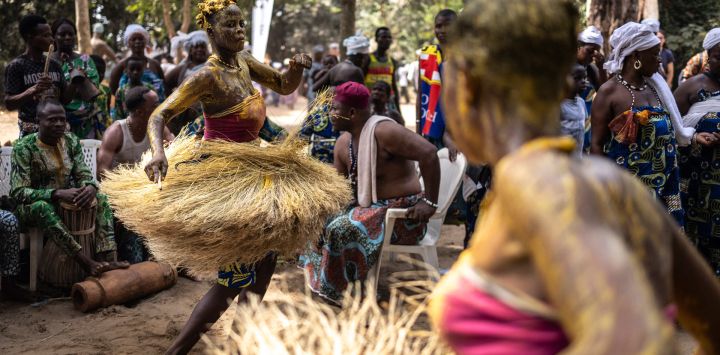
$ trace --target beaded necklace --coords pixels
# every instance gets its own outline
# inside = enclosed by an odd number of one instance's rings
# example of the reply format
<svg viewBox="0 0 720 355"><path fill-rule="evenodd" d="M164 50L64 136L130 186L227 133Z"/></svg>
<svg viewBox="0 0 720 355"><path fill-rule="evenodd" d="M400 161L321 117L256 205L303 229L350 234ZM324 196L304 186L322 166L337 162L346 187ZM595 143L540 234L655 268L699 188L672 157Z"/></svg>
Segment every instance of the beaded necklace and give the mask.
<svg viewBox="0 0 720 355"><path fill-rule="evenodd" d="M617 74L618 81L624 86L627 88L628 87L636 91L644 91L648 86L647 81L643 79L643 84L640 88L636 87L625 80L624 79L621 74Z"/></svg>
<svg viewBox="0 0 720 355"><path fill-rule="evenodd" d="M642 88L637 88L625 81L619 73L616 77L617 81L627 89L630 94L632 99L631 108L635 107L636 99L634 91L642 91L649 86L659 104L661 107L662 103L658 94L654 87L648 85L646 81L644 83Z"/></svg>
<svg viewBox="0 0 720 355"><path fill-rule="evenodd" d="M357 197L357 160L353 152L353 148L352 137L349 144L349 151L350 165L349 178L351 183L351 187L354 195Z"/></svg>
<svg viewBox="0 0 720 355"><path fill-rule="evenodd" d="M240 70L240 66L233 65L225 62L218 56L215 54L214 54L210 56L225 66L230 69L236 70Z"/></svg>

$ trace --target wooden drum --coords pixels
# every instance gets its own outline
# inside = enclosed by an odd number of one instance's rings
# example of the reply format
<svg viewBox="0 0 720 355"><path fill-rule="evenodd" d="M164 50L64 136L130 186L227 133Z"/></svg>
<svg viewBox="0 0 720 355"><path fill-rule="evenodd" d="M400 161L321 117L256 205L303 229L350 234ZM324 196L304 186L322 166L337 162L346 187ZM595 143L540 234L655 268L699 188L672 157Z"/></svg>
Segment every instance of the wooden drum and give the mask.
<svg viewBox="0 0 720 355"><path fill-rule="evenodd" d="M76 237L87 235L93 235L95 230L95 224L97 209L97 200L94 199L90 207L84 210L72 204L61 201L59 211L64 224L72 235Z"/></svg>
<svg viewBox="0 0 720 355"><path fill-rule="evenodd" d="M42 260L39 272L39 276L44 282L56 287L69 288L74 284L84 280L88 275L82 268L75 258L67 254L58 246L54 242L47 243L43 249ZM81 253L94 260L95 254L95 223L97 211L97 200L94 200L89 208L83 210L72 204L61 201L57 210L65 226L73 237L82 247Z"/></svg>

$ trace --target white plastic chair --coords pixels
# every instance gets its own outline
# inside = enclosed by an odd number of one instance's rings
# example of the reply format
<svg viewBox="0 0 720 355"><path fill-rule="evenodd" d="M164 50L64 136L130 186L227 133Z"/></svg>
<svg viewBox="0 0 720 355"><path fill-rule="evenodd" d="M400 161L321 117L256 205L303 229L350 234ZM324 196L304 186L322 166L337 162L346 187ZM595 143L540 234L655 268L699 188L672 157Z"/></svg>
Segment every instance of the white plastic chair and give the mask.
<svg viewBox="0 0 720 355"><path fill-rule="evenodd" d="M432 266L437 270L439 266L436 244L439 239L442 225L448 210L458 190L467 166L466 158L458 152L456 162L450 162L447 149L438 150L441 175L438 202L439 207L428 223L425 235L419 245L397 245L391 244L392 233L396 220L405 218L407 209L388 208L385 216L383 245L377 262L370 274L374 275L376 288L379 277L383 253L399 253L420 254L424 262Z"/></svg>
<svg viewBox="0 0 720 355"><path fill-rule="evenodd" d="M37 272L39 265L39 261L42 251L43 236L41 231L37 228L30 228L28 232L20 235L20 249L26 249L29 243L30 253L30 276L29 287L31 291L37 290ZM2 147L0 154L0 196L9 196L11 188L11 167L12 147Z"/></svg>
<svg viewBox="0 0 720 355"><path fill-rule="evenodd" d="M5 196L9 195L10 189L11 158L12 152L12 147L2 147L0 150L0 196Z"/></svg>
<svg viewBox="0 0 720 355"><path fill-rule="evenodd" d="M88 167L90 169L95 182L97 182L97 153L101 144L101 140L91 139L85 139L80 141L82 148L84 157L84 161Z"/></svg>
<svg viewBox="0 0 720 355"><path fill-rule="evenodd" d="M30 255L29 286L30 291L37 291L37 275L43 248L43 232L38 228L29 228L27 233L20 234L20 248L25 249L29 243ZM0 168L0 196L10 195L10 181L11 165L12 147L2 147L0 158L1 165ZM92 174L95 181L97 181L97 152L102 142L94 139L80 140L82 148L85 162L88 166Z"/></svg>

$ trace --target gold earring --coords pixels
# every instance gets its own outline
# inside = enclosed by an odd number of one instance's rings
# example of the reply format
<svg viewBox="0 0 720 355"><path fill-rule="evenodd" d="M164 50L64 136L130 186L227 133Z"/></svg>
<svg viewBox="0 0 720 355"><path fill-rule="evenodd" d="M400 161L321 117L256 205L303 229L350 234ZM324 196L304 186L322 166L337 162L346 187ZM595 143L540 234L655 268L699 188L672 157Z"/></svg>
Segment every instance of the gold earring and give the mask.
<svg viewBox="0 0 720 355"><path fill-rule="evenodd" d="M636 60L634 63L634 69L639 70L642 66L642 64L640 60Z"/></svg>

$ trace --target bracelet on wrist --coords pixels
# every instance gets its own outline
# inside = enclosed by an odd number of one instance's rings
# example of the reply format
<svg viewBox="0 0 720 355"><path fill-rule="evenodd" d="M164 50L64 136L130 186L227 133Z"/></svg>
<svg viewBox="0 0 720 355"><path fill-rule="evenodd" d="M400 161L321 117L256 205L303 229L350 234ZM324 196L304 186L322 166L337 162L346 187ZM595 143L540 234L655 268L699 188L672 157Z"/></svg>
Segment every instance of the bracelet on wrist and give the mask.
<svg viewBox="0 0 720 355"><path fill-rule="evenodd" d="M422 201L431 207L438 209L438 207L439 207L437 203L435 203L424 197L420 199Z"/></svg>

